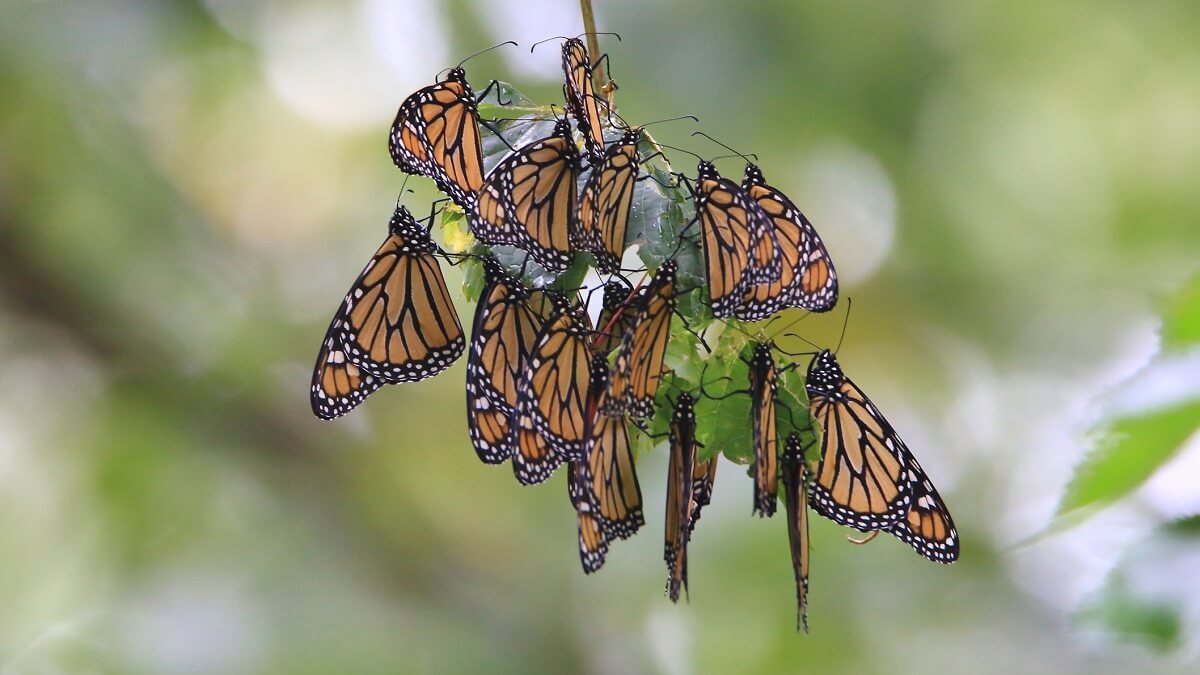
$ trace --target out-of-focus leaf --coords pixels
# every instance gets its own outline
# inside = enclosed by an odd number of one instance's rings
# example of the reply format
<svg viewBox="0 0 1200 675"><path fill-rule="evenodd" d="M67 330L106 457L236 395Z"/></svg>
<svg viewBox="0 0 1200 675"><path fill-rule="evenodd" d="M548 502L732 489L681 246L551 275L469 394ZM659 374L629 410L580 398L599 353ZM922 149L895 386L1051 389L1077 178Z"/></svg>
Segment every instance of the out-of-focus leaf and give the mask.
<svg viewBox="0 0 1200 675"><path fill-rule="evenodd" d="M1086 458L1069 487L1059 509L1060 513L1087 506L1114 501L1134 490L1171 457L1186 439L1200 428L1200 400L1193 400L1172 407L1143 415L1114 421L1102 432L1105 442Z"/></svg>
<svg viewBox="0 0 1200 675"><path fill-rule="evenodd" d="M1163 334L1164 346L1171 348L1178 348L1200 343L1200 276L1197 276L1176 293L1170 302L1164 316Z"/></svg>
<svg viewBox="0 0 1200 675"><path fill-rule="evenodd" d="M1125 582L1119 580L1111 582L1097 601L1079 613L1080 622L1099 625L1103 629L1126 641L1140 644L1153 649L1165 651L1177 648L1181 639L1181 621L1177 610L1169 605L1135 597L1129 591Z"/></svg>

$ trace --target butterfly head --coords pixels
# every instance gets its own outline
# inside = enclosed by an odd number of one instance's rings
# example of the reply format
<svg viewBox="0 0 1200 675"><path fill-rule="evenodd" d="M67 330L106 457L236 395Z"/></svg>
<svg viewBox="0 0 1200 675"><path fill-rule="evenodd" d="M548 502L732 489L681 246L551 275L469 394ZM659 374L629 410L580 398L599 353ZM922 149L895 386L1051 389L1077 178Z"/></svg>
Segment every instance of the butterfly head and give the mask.
<svg viewBox="0 0 1200 675"><path fill-rule="evenodd" d="M444 81L450 81L462 83L466 82L465 70L461 67L455 67L450 69L446 76Z"/></svg>
<svg viewBox="0 0 1200 675"><path fill-rule="evenodd" d="M589 65L587 51L583 41L578 37L565 40L562 47L562 54L564 61L579 61L586 65Z"/></svg>
<svg viewBox="0 0 1200 675"><path fill-rule="evenodd" d="M837 390L844 379L844 375L834 355L830 350L826 349L816 356L810 364L806 376L806 390L810 396L827 396Z"/></svg>
<svg viewBox="0 0 1200 675"><path fill-rule="evenodd" d="M554 128L552 132L552 136L556 136L571 139L571 133L570 124L567 117L564 116L556 121Z"/></svg>
<svg viewBox="0 0 1200 675"><path fill-rule="evenodd" d="M595 352L592 357L590 367L590 375L592 386L598 388L604 387L609 377L609 366L606 354L599 352Z"/></svg>
<svg viewBox="0 0 1200 675"><path fill-rule="evenodd" d="M752 163L747 163L744 174L743 181L743 186L745 187L755 185L760 185L765 184L765 179L761 171L758 166Z"/></svg>
<svg viewBox="0 0 1200 675"><path fill-rule="evenodd" d="M603 307L614 310L622 306L630 293L630 289L625 285L617 281L611 281L605 284L603 298Z"/></svg>
<svg viewBox="0 0 1200 675"><path fill-rule="evenodd" d="M621 137L616 145L618 146L635 145L635 146L641 142L643 134L643 130L639 127L627 129Z"/></svg>
<svg viewBox="0 0 1200 675"><path fill-rule="evenodd" d="M804 448L802 440L799 433L793 432L786 438L782 459L786 462L802 462L804 459Z"/></svg>
<svg viewBox="0 0 1200 675"><path fill-rule="evenodd" d="M705 160L700 160L698 164L698 174L697 179L698 181L709 180L720 180L720 175L713 163Z"/></svg>
<svg viewBox="0 0 1200 675"><path fill-rule="evenodd" d="M660 265L654 276L655 280L661 280L665 281L669 280L673 281L678 273L678 263L673 259L667 258Z"/></svg>
<svg viewBox="0 0 1200 675"><path fill-rule="evenodd" d="M425 228L420 225L406 207L398 204L389 223L389 233L395 235L400 235L409 238L419 235L423 236L425 233Z"/></svg>
<svg viewBox="0 0 1200 675"><path fill-rule="evenodd" d="M757 343L753 351L752 362L755 366L764 367L773 367L772 351L774 348L774 343L770 341Z"/></svg>
<svg viewBox="0 0 1200 675"><path fill-rule="evenodd" d="M674 411L674 417L676 421L693 418L694 412L695 399L688 392L682 392L676 401Z"/></svg>

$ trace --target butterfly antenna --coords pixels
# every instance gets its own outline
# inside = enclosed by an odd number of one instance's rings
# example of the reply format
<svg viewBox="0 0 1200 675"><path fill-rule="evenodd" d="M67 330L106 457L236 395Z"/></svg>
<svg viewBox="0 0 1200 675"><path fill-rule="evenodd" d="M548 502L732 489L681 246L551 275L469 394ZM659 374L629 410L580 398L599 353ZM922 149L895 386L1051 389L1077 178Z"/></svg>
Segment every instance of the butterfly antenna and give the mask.
<svg viewBox="0 0 1200 675"><path fill-rule="evenodd" d="M754 161L758 160L757 155L750 153L749 155L742 153L720 141L719 141L703 131L695 131L690 135L695 136L700 135L721 146L750 163L750 157L754 157ZM714 159L720 159L720 157Z"/></svg>
<svg viewBox="0 0 1200 675"><path fill-rule="evenodd" d="M822 348L797 333L790 332L783 335L787 337L794 337L813 347L817 351L812 353L806 352L802 352L794 354L788 354L793 356L800 355L805 355L812 354L814 355L820 352Z"/></svg>
<svg viewBox="0 0 1200 675"><path fill-rule="evenodd" d="M469 60L489 51L508 45L519 46L516 41L509 40L492 46L479 51L472 54L463 59L456 67L460 68Z"/></svg>
<svg viewBox="0 0 1200 675"><path fill-rule="evenodd" d="M808 317L810 313L806 311L801 314L801 316L791 322L775 333L776 336L783 334L786 330L791 328L801 321ZM772 321L778 318L782 318L782 315L777 315L772 318ZM767 329L765 325L764 330Z"/></svg>
<svg viewBox="0 0 1200 675"><path fill-rule="evenodd" d="M694 122L699 123L698 117L691 115L683 115L679 116L661 119L645 123L640 125L639 128L644 128L651 125L667 122L688 119L692 120Z"/></svg>
<svg viewBox="0 0 1200 675"><path fill-rule="evenodd" d="M677 151L683 152L692 156L696 158L701 161L705 161L705 159L699 155L695 153L678 147L660 143L657 144L661 147L666 148Z"/></svg>
<svg viewBox="0 0 1200 675"><path fill-rule="evenodd" d="M594 36L605 35L614 36L619 40L617 41L622 41L620 34L613 32L584 32L579 34L574 38L577 39L582 36L591 35L596 35Z"/></svg>
<svg viewBox="0 0 1200 675"><path fill-rule="evenodd" d="M844 339L852 305L852 299L848 296L846 300L847 308L840 337L836 347L833 353L837 354L841 346Z"/></svg>
<svg viewBox="0 0 1200 675"><path fill-rule="evenodd" d="M544 39L537 42L532 45L530 51L532 54L536 47L546 42L558 39L565 40L572 39L565 36L555 36Z"/></svg>

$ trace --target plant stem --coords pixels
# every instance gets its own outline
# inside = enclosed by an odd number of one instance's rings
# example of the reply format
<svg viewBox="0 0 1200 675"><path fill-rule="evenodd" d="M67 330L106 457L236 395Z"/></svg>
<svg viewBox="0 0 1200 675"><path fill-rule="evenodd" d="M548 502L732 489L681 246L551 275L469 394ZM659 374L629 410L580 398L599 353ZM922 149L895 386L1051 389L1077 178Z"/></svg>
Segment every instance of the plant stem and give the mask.
<svg viewBox="0 0 1200 675"><path fill-rule="evenodd" d="M591 0L580 0L581 13L587 42L588 54L593 57L599 53L597 37L597 32ZM597 63L593 73L593 86L598 90L603 88L608 82L602 65Z"/></svg>

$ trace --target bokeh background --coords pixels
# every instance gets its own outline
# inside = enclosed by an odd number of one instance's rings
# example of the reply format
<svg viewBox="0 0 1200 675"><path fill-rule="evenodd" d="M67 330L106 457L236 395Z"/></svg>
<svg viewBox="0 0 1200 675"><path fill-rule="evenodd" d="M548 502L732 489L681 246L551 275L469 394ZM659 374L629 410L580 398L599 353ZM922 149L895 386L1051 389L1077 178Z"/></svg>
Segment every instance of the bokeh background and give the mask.
<svg viewBox="0 0 1200 675"><path fill-rule="evenodd" d="M542 103L560 100L557 46L527 51L534 40L583 30L575 0L64 2L7 1L0 10L0 673L792 672L1181 673L1200 669L1200 443L1194 438L1200 382L1195 275L1200 255L1200 4L1099 1L597 2L598 27L623 34L600 42L611 55L620 113L633 122L694 113L708 132L759 157L768 178L791 194L822 231L855 306L840 358L908 441L952 508L964 543L961 562L938 567L890 538L854 547L834 524L815 519L809 635L797 635L785 523L750 518L751 481L726 461L691 547L691 602L673 606L662 595L661 529L665 451L640 460L649 523L636 539L615 545L602 572L586 579L578 567L574 520L560 475L543 488L520 488L506 469L480 465L468 443L463 412L463 364L427 383L386 388L337 423L317 422L307 401L311 362L339 297L382 237L403 178L386 155L385 134L400 100L467 54L508 38L523 44L472 60L467 70L477 88L497 76ZM810 340L833 345L841 328L841 311L799 324ZM655 135L703 154L720 154L685 126L662 125ZM428 181L412 179L414 205L435 196Z"/></svg>

